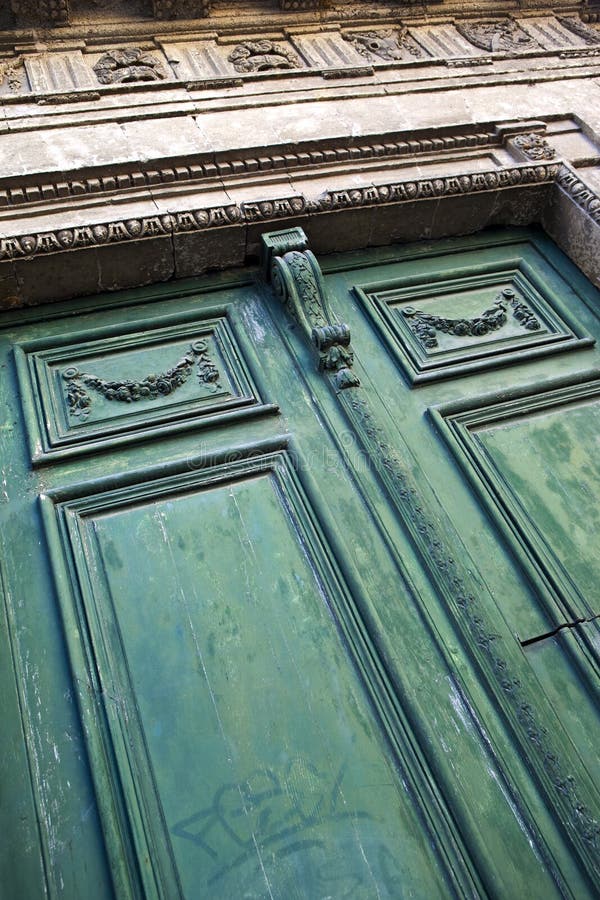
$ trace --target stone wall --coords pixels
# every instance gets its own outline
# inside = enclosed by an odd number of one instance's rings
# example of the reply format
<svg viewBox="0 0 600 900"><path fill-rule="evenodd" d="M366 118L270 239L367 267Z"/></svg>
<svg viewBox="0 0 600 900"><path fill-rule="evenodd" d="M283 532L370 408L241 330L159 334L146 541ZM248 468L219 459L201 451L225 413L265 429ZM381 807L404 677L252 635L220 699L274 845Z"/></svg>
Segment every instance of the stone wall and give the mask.
<svg viewBox="0 0 600 900"><path fill-rule="evenodd" d="M70 23L49 29L12 29L0 33L0 302L5 306L26 305L194 275L256 258L260 231L301 223L317 252L325 252L476 231L489 225L540 222L593 280L599 281L597 232L600 219L600 30L593 10L528 8L518 15L465 14L445 3L429 7L358 5L286 11L272 4L215 5L209 17L158 23L142 5L124 22L121 4L82 4Z"/></svg>

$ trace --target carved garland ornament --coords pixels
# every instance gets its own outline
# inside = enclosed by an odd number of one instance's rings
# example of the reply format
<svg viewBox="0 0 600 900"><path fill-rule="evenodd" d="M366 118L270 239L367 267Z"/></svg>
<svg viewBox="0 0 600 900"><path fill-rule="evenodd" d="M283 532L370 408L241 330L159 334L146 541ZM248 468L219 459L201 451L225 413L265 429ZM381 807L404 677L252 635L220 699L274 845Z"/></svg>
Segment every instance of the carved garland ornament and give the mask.
<svg viewBox="0 0 600 900"><path fill-rule="evenodd" d="M91 410L92 400L86 388L93 390L100 394L107 400L129 403L144 400L153 400L170 395L188 380L196 363L199 382L214 393L221 387L219 370L210 357L207 340L196 340L191 344L190 349L173 367L160 374L150 374L138 381L127 380L119 381L110 381L81 371L75 366L67 367L62 376L67 384L67 403L70 415L82 421L86 420Z"/></svg>
<svg viewBox="0 0 600 900"><path fill-rule="evenodd" d="M409 306L403 309L403 315L410 320L410 328L427 350L438 347L436 332L440 331L455 336L468 336L479 337L500 329L507 323L507 306L512 308L513 316L522 327L531 331L540 330L540 323L528 305L518 299L511 288L505 288L496 299L493 306L484 311L481 315L470 319L455 319L431 315Z"/></svg>
<svg viewBox="0 0 600 900"><path fill-rule="evenodd" d="M93 68L100 84L113 84L152 81L157 81L167 77L167 72L158 58L138 48L125 48L110 51L103 55L96 63Z"/></svg>
<svg viewBox="0 0 600 900"><path fill-rule="evenodd" d="M448 538L453 529L449 522L440 522L440 510L415 480L410 460L391 447L365 391L349 368L352 363L341 356L330 366L326 363L319 367L329 374L340 403L364 449L375 466L437 589L448 605L457 626L464 635L493 692L504 697L506 713L523 749L530 757L533 770L537 772L551 803L559 808L568 825L572 841L589 870L599 876L600 825L587 804L586 792L564 768L560 756L561 741L543 724L531 702L527 684L510 672L519 651L494 630L487 608L487 600L480 597L484 589L467 561L451 549ZM349 348L349 326L335 323L331 317L326 289L317 259L308 251L305 233L298 228L262 235L264 269L278 295L315 346L319 348L320 336L329 330L328 346ZM460 546L460 539L455 535L456 546Z"/></svg>
<svg viewBox="0 0 600 900"><path fill-rule="evenodd" d="M235 70L241 73L248 73L281 69L293 69L301 66L300 60L294 52L281 44L276 43L270 40L265 39L254 41L245 41L237 45L229 55L228 60L233 63Z"/></svg>

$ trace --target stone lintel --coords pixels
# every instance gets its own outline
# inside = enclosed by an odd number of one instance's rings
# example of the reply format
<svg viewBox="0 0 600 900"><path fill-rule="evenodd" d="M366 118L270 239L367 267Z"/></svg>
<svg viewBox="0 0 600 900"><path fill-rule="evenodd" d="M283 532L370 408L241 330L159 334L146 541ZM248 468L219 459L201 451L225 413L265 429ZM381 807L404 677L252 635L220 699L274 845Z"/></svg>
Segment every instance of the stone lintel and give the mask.
<svg viewBox="0 0 600 900"><path fill-rule="evenodd" d="M476 232L488 226L533 224L542 220L561 170L560 164L520 165L500 170L384 184L325 191L316 197L271 195L263 200L220 201L216 193L210 206L199 194L189 206L172 211L139 202L118 220L109 220L97 209L94 222L73 216L73 226L65 214L59 229L36 230L34 221L29 221L30 231L0 237L0 305L5 308L33 305L109 290L134 287L240 265L259 257L261 236L264 232L300 226L306 233L315 252L326 253Z"/></svg>

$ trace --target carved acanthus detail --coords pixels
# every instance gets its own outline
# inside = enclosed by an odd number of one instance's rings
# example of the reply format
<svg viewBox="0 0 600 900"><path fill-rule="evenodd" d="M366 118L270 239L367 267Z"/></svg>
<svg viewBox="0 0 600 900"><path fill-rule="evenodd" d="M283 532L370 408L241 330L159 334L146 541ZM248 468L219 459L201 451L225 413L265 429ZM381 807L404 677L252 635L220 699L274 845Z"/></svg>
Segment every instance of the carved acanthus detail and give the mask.
<svg viewBox="0 0 600 900"><path fill-rule="evenodd" d="M406 59L408 55L420 59L423 55L423 51L410 34L407 28L403 27L397 31L377 31L355 32L344 34L344 38L351 43L360 54L370 60L377 58L390 61Z"/></svg>
<svg viewBox="0 0 600 900"><path fill-rule="evenodd" d="M518 149L528 158L535 161L550 160L554 159L557 152L553 149L544 136L538 133L531 133L519 135L511 139L512 145Z"/></svg>
<svg viewBox="0 0 600 900"><path fill-rule="evenodd" d="M540 322L526 303L518 299L511 288L505 288L496 299L493 306L487 309L479 316L468 319L462 318L454 319L428 314L412 307L404 307L403 312L404 316L409 319L410 328L427 350L438 347L436 333L440 332L459 337L481 337L501 328L507 323L507 307L511 306L513 317L526 330L534 331L540 329Z"/></svg>
<svg viewBox="0 0 600 900"><path fill-rule="evenodd" d="M327 293L320 267L314 255L306 249L307 239L301 228L262 235L263 266L267 277L289 313L300 325L305 336L317 351L319 371L329 373L337 390L358 386L360 381L351 370L355 355L350 346L350 331L347 325L336 321L330 309Z"/></svg>
<svg viewBox="0 0 600 900"><path fill-rule="evenodd" d="M456 22L455 27L462 36L473 45L488 52L504 52L529 51L539 49L538 43L514 21L509 19L486 22Z"/></svg>
<svg viewBox="0 0 600 900"><path fill-rule="evenodd" d="M167 72L158 58L138 48L124 48L110 51L103 55L93 67L99 82L103 84L112 84L161 80L167 77Z"/></svg>
<svg viewBox="0 0 600 900"><path fill-rule="evenodd" d="M592 45L600 44L600 32L591 26L586 24L579 19L574 17L565 17L557 16L556 18L562 26L584 40L585 44Z"/></svg>
<svg viewBox="0 0 600 900"><path fill-rule="evenodd" d="M92 400L86 388L93 390L102 395L106 400L130 403L141 400L153 400L169 395L189 379L195 362L199 381L212 392L216 392L220 387L220 373L209 353L207 340L196 340L191 344L190 349L173 367L160 374L150 374L138 381L127 380L119 381L111 381L80 371L76 366L71 366L64 371L62 376L67 384L67 404L71 415L84 422L91 412Z"/></svg>
<svg viewBox="0 0 600 900"><path fill-rule="evenodd" d="M283 69L293 69L301 66L300 60L294 52L281 44L265 39L254 41L245 41L238 44L228 56L228 60L233 63L234 67L238 72L245 73Z"/></svg>

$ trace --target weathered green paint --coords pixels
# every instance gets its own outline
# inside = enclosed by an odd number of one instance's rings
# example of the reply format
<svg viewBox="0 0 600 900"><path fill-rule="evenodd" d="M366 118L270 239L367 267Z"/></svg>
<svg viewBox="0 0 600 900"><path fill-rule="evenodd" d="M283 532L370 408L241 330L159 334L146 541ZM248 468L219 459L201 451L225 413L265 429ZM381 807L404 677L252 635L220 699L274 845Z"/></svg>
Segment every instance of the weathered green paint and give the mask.
<svg viewBox="0 0 600 900"><path fill-rule="evenodd" d="M10 897L302 897L593 896L599 879L597 708L598 642L594 591L598 549L598 295L543 236L500 231L474 238L323 259L324 280L314 268L317 287L352 333L328 332L329 309L317 354L268 284L242 274L5 316L2 343L1 651L3 830L0 877ZM424 347L403 311L408 303L431 316L476 320L505 286L514 288L542 325L529 331L512 319L482 336L437 330L437 347Z"/></svg>

